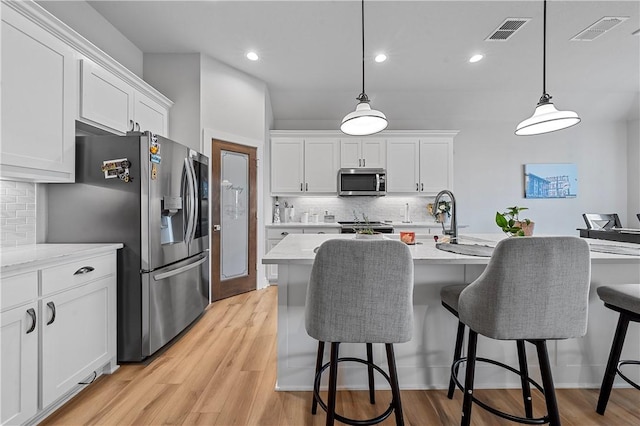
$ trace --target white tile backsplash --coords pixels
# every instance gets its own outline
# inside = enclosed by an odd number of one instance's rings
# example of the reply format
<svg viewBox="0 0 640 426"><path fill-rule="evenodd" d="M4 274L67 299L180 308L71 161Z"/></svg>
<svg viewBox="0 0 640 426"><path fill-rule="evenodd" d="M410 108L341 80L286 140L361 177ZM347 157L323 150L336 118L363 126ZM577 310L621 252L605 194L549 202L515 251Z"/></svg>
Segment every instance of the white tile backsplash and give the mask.
<svg viewBox="0 0 640 426"><path fill-rule="evenodd" d="M361 220L363 212L372 221L381 221L385 220L398 221L404 221L405 205L409 203L409 219L413 222L433 222L434 218L427 213L427 204L433 202L433 197L368 197L364 196L348 197L333 197L278 197L280 208L284 207L285 200L289 206L293 205L295 213L293 222L299 222L303 212L307 212L311 215L318 214L321 222L326 211L335 215L336 221L354 221L354 210ZM275 202L275 197L272 197L272 207ZM272 223L272 216L267 222ZM281 221L285 214L281 213Z"/></svg>
<svg viewBox="0 0 640 426"><path fill-rule="evenodd" d="M32 183L8 181L0 180L0 247L11 247L28 244L34 244L36 240L36 184Z"/></svg>

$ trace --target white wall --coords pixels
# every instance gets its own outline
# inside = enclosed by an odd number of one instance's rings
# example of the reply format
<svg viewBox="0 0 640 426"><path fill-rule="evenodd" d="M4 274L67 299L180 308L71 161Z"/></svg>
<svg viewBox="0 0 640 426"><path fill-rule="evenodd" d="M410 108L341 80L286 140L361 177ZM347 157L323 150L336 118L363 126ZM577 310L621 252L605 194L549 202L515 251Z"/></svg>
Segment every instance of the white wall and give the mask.
<svg viewBox="0 0 640 426"><path fill-rule="evenodd" d="M174 105L169 112L169 138L201 152L201 138L202 132L200 112L201 85L200 54L144 54L144 79L151 85L173 101Z"/></svg>
<svg viewBox="0 0 640 426"><path fill-rule="evenodd" d="M37 1L37 3L116 60L141 78L143 74L143 53L92 7L84 1L80 0L73 1ZM141 25L149 25L152 23L141 20Z"/></svg>

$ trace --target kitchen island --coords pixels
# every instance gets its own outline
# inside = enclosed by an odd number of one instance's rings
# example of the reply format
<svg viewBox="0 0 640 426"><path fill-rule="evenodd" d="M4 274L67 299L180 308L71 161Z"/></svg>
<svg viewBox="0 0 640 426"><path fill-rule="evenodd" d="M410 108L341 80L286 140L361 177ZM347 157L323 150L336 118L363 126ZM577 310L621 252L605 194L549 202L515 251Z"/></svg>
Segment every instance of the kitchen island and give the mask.
<svg viewBox="0 0 640 426"><path fill-rule="evenodd" d="M442 287L449 284L469 283L479 276L488 262L489 257L460 255L436 249L433 239L427 238L410 247L415 266L414 309L415 317L413 339L407 343L395 345L396 357L400 386L404 389L446 389L448 383L458 320L441 306L439 293ZM588 334L583 338L548 342L554 378L557 387L599 387L606 363L618 314L604 307L595 290L598 286L640 282L640 248L635 244L589 240L599 251L591 251L592 266ZM304 320L306 289L315 255L313 250L329 238L354 238L354 235L296 235L287 236L263 258L263 264L278 264L278 335L277 390L312 390L317 342L306 334ZM521 387L518 376L490 365L479 364L476 370L476 388ZM512 342L500 342L479 336L478 355L517 366L516 345ZM348 365L341 367L340 387L353 389L367 389L366 369ZM630 327L622 356L623 359L640 359L640 333ZM489 234L485 235L461 235L460 243L493 246L504 236ZM342 344L340 356L365 356L365 345ZM526 344L532 377L539 378L537 359L533 345ZM374 345L374 361L381 366L386 366L383 345ZM613 252L621 247L632 254L623 255L602 252L602 245L611 245ZM397 234L386 238L400 238Z"/></svg>

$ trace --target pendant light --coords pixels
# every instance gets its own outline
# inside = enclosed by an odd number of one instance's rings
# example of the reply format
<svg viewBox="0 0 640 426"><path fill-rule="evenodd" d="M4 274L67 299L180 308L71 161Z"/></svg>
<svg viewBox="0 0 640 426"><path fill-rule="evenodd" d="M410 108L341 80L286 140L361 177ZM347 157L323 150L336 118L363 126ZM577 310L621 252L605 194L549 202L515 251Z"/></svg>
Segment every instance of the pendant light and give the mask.
<svg viewBox="0 0 640 426"><path fill-rule="evenodd" d="M359 102L356 107L355 111L348 114L343 118L340 130L345 134L358 136L369 135L380 132L388 126L388 122L384 114L380 111L371 109L368 97L365 92L365 62L364 58L365 52L364 29L364 0L362 0L362 93L356 98Z"/></svg>
<svg viewBox="0 0 640 426"><path fill-rule="evenodd" d="M531 117L520 122L516 128L515 135L533 135L546 133L570 127L579 123L581 120L575 111L560 111L555 108L554 104L550 101L552 97L546 92L546 0L544 0L543 35L543 93L537 105L534 113Z"/></svg>

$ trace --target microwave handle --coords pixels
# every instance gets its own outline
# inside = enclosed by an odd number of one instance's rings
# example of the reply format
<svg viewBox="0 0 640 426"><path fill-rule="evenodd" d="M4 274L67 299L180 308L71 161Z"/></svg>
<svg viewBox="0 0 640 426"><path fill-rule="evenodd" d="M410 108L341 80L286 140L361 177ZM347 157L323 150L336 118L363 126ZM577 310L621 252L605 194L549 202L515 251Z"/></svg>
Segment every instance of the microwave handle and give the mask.
<svg viewBox="0 0 640 426"><path fill-rule="evenodd" d="M379 192L380 190L380 174L377 173L376 176L376 192Z"/></svg>

